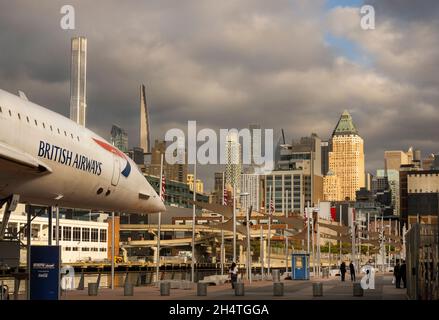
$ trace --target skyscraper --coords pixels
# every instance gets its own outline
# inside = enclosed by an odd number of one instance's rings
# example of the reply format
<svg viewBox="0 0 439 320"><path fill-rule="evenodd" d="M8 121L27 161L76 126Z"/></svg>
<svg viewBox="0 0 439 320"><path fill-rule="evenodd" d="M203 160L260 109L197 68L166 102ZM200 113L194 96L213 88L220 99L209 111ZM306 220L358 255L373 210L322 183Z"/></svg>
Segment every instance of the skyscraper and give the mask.
<svg viewBox="0 0 439 320"><path fill-rule="evenodd" d="M87 58L87 39L84 37L74 37L71 41L71 71L70 94L70 119L85 127L86 119L86 80Z"/></svg>
<svg viewBox="0 0 439 320"><path fill-rule="evenodd" d="M149 117L146 100L145 85L142 84L140 87L140 147L143 148L144 152L146 153L150 153L150 134L149 121Z"/></svg>
<svg viewBox="0 0 439 320"><path fill-rule="evenodd" d="M166 162L166 157L164 157L164 172L166 179L173 180L180 182L187 183L187 175L188 171L187 164L187 154L184 145L180 145L177 149L174 154L177 159L176 163L170 164ZM146 174L153 175L158 177L160 176L161 156L162 154L165 155L167 146L166 141L155 140L154 146L151 152L151 163L146 165L145 170Z"/></svg>
<svg viewBox="0 0 439 320"><path fill-rule="evenodd" d="M111 131L111 143L116 147L123 152L128 152L128 136L124 129L123 129L116 125L113 125Z"/></svg>
<svg viewBox="0 0 439 320"><path fill-rule="evenodd" d="M241 175L242 166L241 159L241 146L239 142L238 134L232 132L227 136L226 147L226 158L227 162L226 167L225 182L226 188L233 188L235 185L237 193L239 193L241 185L240 181Z"/></svg>
<svg viewBox="0 0 439 320"><path fill-rule="evenodd" d="M337 177L340 184L339 187L341 198L334 201L342 201L346 199L355 200L356 196L356 191L365 186L364 140L359 136L356 128L348 111L344 111L339 120L332 134L331 143L332 149L329 153L329 170ZM337 190L338 188L331 187L332 190ZM331 183L335 180L331 178ZM329 190L325 186L324 190Z"/></svg>

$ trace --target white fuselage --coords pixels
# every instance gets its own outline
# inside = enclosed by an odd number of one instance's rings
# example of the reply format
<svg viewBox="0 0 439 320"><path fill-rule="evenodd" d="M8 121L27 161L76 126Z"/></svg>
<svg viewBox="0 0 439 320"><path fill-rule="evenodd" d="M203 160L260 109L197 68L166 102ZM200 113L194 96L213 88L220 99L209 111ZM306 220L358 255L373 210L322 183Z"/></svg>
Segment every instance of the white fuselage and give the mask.
<svg viewBox="0 0 439 320"><path fill-rule="evenodd" d="M20 202L96 210L113 211L132 213L153 213L165 210L164 204L133 161L98 135L63 116L12 94L0 90L0 197L4 198L12 194L20 194ZM20 155L34 159L42 164L40 171L23 166L13 157L1 157L1 150L5 154Z"/></svg>

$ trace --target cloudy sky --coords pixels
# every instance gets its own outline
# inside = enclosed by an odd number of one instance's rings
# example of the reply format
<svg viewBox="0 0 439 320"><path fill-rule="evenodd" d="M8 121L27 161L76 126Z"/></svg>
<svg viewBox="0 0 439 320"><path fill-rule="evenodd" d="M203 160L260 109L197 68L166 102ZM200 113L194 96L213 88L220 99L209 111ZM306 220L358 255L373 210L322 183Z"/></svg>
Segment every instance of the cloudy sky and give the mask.
<svg viewBox="0 0 439 320"><path fill-rule="evenodd" d="M323 138L329 137L342 111L349 110L365 142L366 166L369 171L382 167L384 150L405 149L412 145L422 150L423 155L439 151L439 0L387 0L365 1L376 9L375 30L363 30L360 26L360 7L365 3L360 0L273 0L233 0L81 1L18 1L0 0L0 88L13 92L23 90L31 100L67 116L69 111L70 41L71 36L83 35L88 38L87 126L107 139L113 122L128 130L130 147L138 144L139 110L138 85L146 83L153 138L162 138L169 128L185 128L188 120L197 120L199 127L222 128L245 128L250 123L259 123L262 127L274 129L277 137L283 127L289 139L316 133ZM60 10L63 4L73 4L76 15L76 30L62 30L60 26ZM211 168L200 168L202 179L212 178Z"/></svg>

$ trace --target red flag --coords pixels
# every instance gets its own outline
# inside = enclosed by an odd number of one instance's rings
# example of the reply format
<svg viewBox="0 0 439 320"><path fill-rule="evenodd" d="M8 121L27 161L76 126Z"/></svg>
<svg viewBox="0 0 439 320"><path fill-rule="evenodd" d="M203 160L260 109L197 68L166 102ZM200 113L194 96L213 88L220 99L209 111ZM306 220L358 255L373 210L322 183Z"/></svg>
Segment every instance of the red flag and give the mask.
<svg viewBox="0 0 439 320"><path fill-rule="evenodd" d="M274 212L274 208L273 199L270 199L270 209L269 213L272 214Z"/></svg>
<svg viewBox="0 0 439 320"><path fill-rule="evenodd" d="M228 189L224 188L223 193L223 200L222 205L226 206L228 203L228 197L227 190Z"/></svg>
<svg viewBox="0 0 439 320"><path fill-rule="evenodd" d="M166 191L165 184L165 176L166 175L162 174L162 180L161 195L161 200L164 201L165 197L165 189ZM195 193L195 190L194 191Z"/></svg>
<svg viewBox="0 0 439 320"><path fill-rule="evenodd" d="M336 220L336 207L331 207L330 212L331 216L331 220L334 221Z"/></svg>

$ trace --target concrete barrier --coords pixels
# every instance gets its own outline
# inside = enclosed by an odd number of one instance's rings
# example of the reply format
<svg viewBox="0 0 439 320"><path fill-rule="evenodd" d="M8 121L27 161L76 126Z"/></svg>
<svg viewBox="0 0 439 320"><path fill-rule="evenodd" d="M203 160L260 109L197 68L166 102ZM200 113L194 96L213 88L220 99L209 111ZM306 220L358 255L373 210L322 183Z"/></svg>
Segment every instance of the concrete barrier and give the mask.
<svg viewBox="0 0 439 320"><path fill-rule="evenodd" d="M160 295L163 296L169 296L170 294L170 283L168 282L160 282Z"/></svg>
<svg viewBox="0 0 439 320"><path fill-rule="evenodd" d="M199 283L201 282L197 283L197 296L207 296L207 283Z"/></svg>
<svg viewBox="0 0 439 320"><path fill-rule="evenodd" d="M235 283L235 296L244 296L245 293L244 288L244 283L242 282L239 282Z"/></svg>
<svg viewBox="0 0 439 320"><path fill-rule="evenodd" d="M91 296L97 296L98 294L98 283L88 283L88 295Z"/></svg>
<svg viewBox="0 0 439 320"><path fill-rule="evenodd" d="M318 283L313 283L313 296L315 297L319 296L323 296L323 284L320 282L316 282Z"/></svg>
<svg viewBox="0 0 439 320"><path fill-rule="evenodd" d="M273 283L273 295L276 296L283 296L284 294L284 283L280 282L277 282Z"/></svg>
<svg viewBox="0 0 439 320"><path fill-rule="evenodd" d="M353 285L353 296L354 296L358 297L363 296L364 292L363 288L362 288L360 283L359 282L355 282Z"/></svg>
<svg viewBox="0 0 439 320"><path fill-rule="evenodd" d="M124 296L133 296L134 294L134 285L132 283L128 282L126 282L124 286Z"/></svg>

